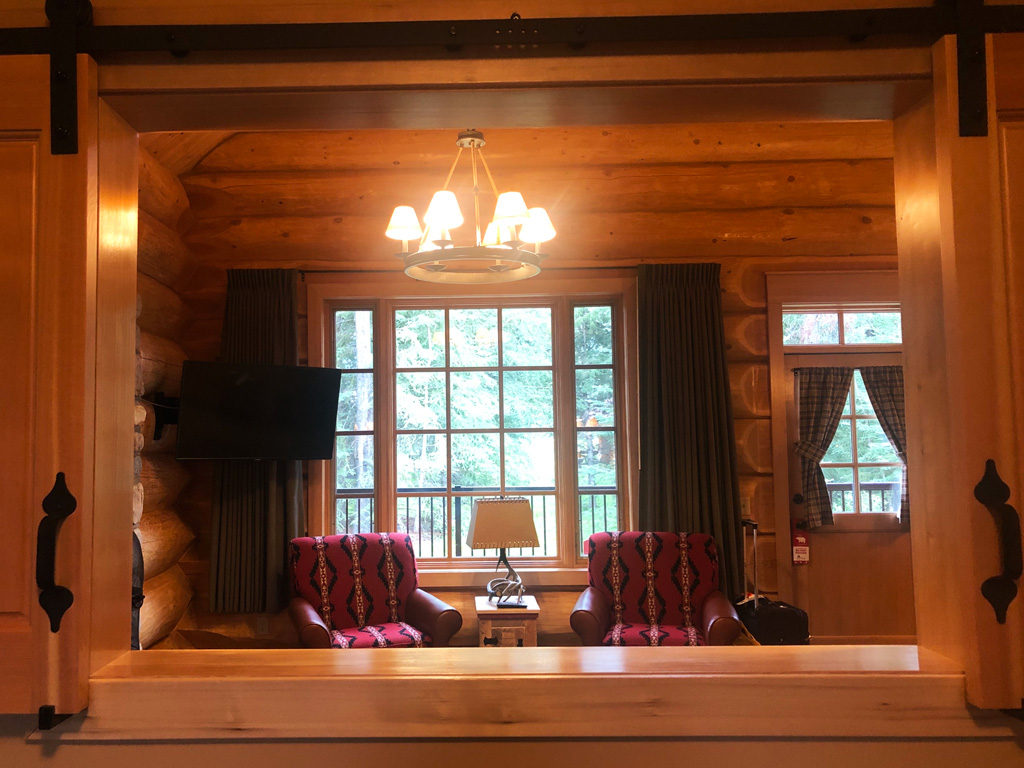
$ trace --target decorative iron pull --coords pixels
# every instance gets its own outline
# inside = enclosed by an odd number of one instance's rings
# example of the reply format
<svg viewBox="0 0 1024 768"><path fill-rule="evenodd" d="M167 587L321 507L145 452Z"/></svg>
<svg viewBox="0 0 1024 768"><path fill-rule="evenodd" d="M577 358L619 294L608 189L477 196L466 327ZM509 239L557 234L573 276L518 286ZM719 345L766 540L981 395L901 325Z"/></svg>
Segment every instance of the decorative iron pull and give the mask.
<svg viewBox="0 0 1024 768"><path fill-rule="evenodd" d="M58 472L53 487L41 503L45 515L39 524L37 532L36 583L40 590L39 603L46 612L50 621L50 631L55 633L59 630L62 617L72 604L74 597L69 588L55 584L56 553L57 537L63 521L74 512L77 506L77 501L67 488L64 472Z"/></svg>
<svg viewBox="0 0 1024 768"><path fill-rule="evenodd" d="M993 516L998 532L1002 573L985 580L981 587L982 594L994 608L998 624L1006 623L1006 610L1019 591L1016 584L1023 571L1020 522L1017 511L1007 503L1010 496L1010 489L998 474L994 460L988 459L983 477L974 490L975 498L985 506Z"/></svg>

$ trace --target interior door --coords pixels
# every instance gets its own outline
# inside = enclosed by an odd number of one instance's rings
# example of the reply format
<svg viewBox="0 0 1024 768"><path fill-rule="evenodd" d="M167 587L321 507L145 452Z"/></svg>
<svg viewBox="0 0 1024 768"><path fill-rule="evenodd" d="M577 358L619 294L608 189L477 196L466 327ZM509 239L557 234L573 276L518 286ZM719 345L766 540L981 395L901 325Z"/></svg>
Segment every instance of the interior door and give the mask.
<svg viewBox="0 0 1024 768"><path fill-rule="evenodd" d="M0 464L3 468L0 500L0 666L0 713L32 712L49 704L59 713L75 712L86 706L88 674L106 656L89 654L103 647L112 652L118 621L108 628L93 626L93 534L97 520L124 519L126 554L130 524L131 450L121 456L131 439L131 354L134 350L134 282L126 279L134 269L134 239L117 239L117 227L109 227L100 239L98 173L100 106L97 96L95 63L81 55L77 66L79 153L53 156L50 151L49 59L45 56L0 57L0 82L5 83L0 108L0 323ZM57 533L51 570L44 535L37 551L37 531L44 516L42 501L57 486L48 508L57 516L67 515ZM57 624L41 606L37 578L72 600ZM122 153L135 134L121 125L108 143L110 155ZM117 578L124 557L102 542L111 560L111 598L119 600ZM126 222L132 215L130 196L120 202ZM122 188L133 171L121 167Z"/></svg>

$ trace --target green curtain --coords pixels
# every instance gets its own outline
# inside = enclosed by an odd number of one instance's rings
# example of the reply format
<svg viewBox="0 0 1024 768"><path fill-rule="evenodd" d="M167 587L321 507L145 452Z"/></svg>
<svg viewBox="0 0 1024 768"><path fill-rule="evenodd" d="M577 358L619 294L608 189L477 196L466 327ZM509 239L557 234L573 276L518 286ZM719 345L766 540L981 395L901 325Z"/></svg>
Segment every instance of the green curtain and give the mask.
<svg viewBox="0 0 1024 768"><path fill-rule="evenodd" d="M722 319L718 264L641 265L638 283L639 431L640 436L639 523L641 530L708 533L717 541L721 566L720 588L730 598L743 594L743 553L735 442Z"/></svg>
<svg viewBox="0 0 1024 768"><path fill-rule="evenodd" d="M265 461L237 460L220 462L215 470L211 535L210 602L213 612L250 613L279 611L286 606L290 591L287 573L287 542L303 534L305 523L301 461ZM297 343L296 272L288 270L229 270L221 352L222 362L267 365L294 365L298 363Z"/></svg>

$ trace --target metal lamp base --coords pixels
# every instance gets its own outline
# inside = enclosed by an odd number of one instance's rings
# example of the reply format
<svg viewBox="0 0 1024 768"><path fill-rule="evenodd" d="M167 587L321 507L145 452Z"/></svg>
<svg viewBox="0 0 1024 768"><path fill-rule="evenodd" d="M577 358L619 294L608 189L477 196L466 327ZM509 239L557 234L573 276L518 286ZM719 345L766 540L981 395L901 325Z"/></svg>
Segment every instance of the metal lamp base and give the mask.
<svg viewBox="0 0 1024 768"><path fill-rule="evenodd" d="M498 577L489 581L487 585L487 592L490 601L495 601L496 608L524 608L527 604L521 599L525 588L519 575L512 567L508 561L506 548L502 547L499 551L499 557L498 566L504 565L508 572L502 577Z"/></svg>

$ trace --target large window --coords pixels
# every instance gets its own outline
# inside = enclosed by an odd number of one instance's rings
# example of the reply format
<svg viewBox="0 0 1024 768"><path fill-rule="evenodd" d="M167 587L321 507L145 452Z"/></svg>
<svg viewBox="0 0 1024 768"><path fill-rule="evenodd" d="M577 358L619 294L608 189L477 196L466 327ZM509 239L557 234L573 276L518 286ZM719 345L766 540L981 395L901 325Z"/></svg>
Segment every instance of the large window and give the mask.
<svg viewBox="0 0 1024 768"><path fill-rule="evenodd" d="M821 463L834 515L898 514L901 500L902 463L879 423L859 370L855 370L838 428ZM899 309L895 307L873 308L858 307L853 309L831 308L782 312L782 341L788 369L836 365L848 367L899 363L902 338ZM791 423L791 430L795 435L795 423Z"/></svg>
<svg viewBox="0 0 1024 768"><path fill-rule="evenodd" d="M492 559L494 552L471 549L465 544L474 501L485 496L520 495L530 499L540 546L509 553L536 563L573 564L582 556L582 544L592 532L620 528L623 480L620 453L623 442L620 308L616 298L576 300L563 297L547 299L455 300L378 300L360 305L337 302L331 308L334 365L342 370L333 471L335 532L394 530L410 533L421 560L434 560L438 566L464 564L472 558Z"/></svg>

